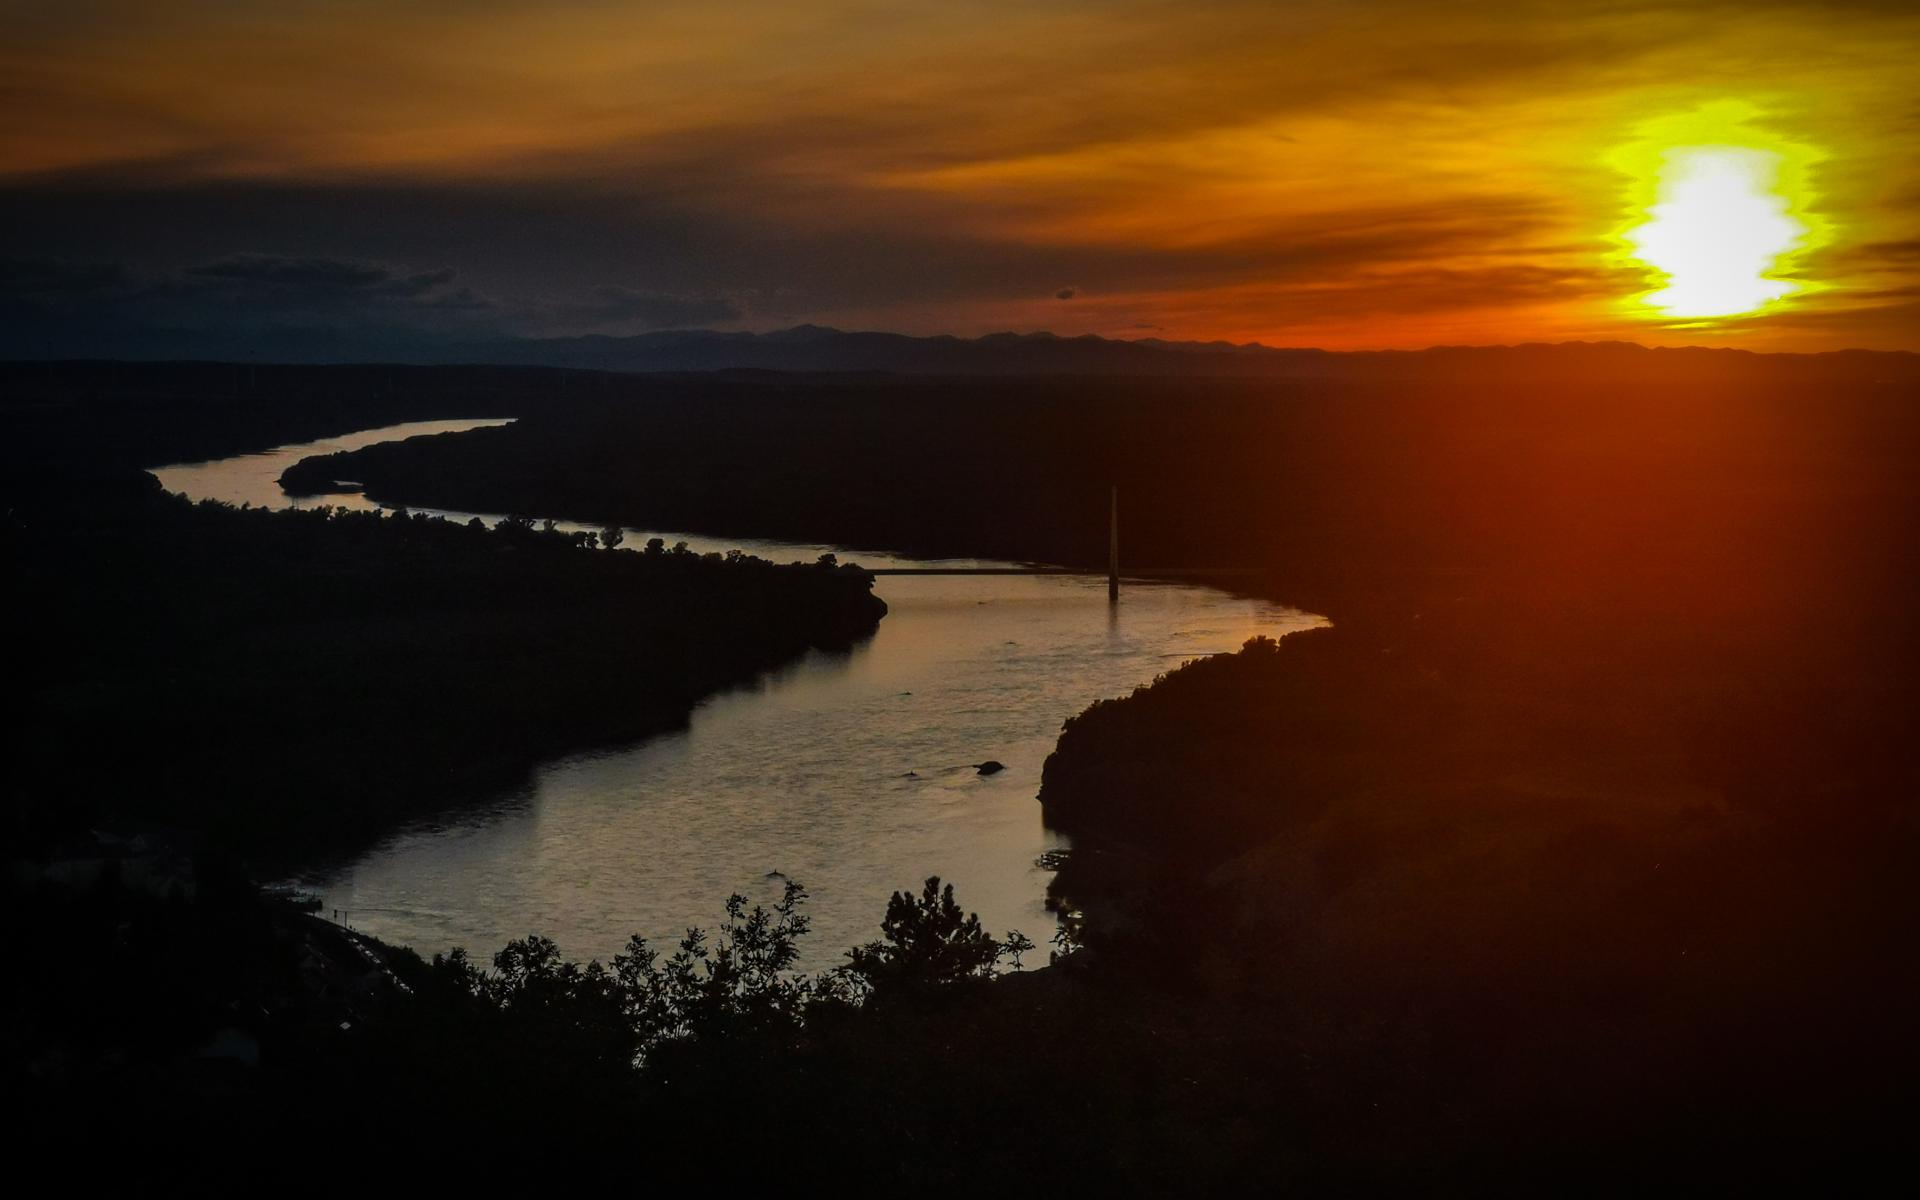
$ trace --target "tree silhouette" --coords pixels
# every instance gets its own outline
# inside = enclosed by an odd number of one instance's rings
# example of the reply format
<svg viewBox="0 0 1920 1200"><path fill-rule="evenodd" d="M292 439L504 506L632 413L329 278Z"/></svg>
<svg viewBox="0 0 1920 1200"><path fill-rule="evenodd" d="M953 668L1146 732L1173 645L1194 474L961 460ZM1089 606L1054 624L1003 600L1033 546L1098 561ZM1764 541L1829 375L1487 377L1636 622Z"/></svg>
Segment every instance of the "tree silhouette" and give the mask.
<svg viewBox="0 0 1920 1200"><path fill-rule="evenodd" d="M877 998L943 989L961 981L991 976L1004 947L983 929L977 915L964 912L956 902L951 884L942 887L939 877L928 877L918 898L904 892L893 892L882 924L883 940L850 950L844 972L864 991Z"/></svg>
<svg viewBox="0 0 1920 1200"><path fill-rule="evenodd" d="M661 963L642 937L631 938L627 950L613 959L613 974L624 997L629 1018L640 1032L643 1050L653 1050L671 1042L745 1036L788 1039L798 1031L812 985L791 971L798 955L798 939L808 931L809 919L800 910L808 896L802 886L790 880L780 901L770 910L757 905L748 911L746 898L736 893L726 901L726 920L712 940L702 929L689 929L673 955Z"/></svg>

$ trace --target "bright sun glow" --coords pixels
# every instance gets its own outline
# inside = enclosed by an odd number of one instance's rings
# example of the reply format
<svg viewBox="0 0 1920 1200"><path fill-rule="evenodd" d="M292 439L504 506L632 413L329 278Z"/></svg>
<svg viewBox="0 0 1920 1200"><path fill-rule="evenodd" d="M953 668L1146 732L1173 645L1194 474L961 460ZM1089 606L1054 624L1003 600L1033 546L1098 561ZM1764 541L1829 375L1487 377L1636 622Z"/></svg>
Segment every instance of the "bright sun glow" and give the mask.
<svg viewBox="0 0 1920 1200"><path fill-rule="evenodd" d="M1647 315L1690 320L1743 316L1811 288L1790 273L1795 256L1824 240L1825 225L1808 215L1807 168L1817 157L1807 148L1755 129L1758 109L1736 102L1724 102L1645 124L1640 141L1616 154L1613 161L1635 180L1633 217L1617 236L1625 255L1657 274L1660 285L1634 299Z"/></svg>
<svg viewBox="0 0 1920 1200"><path fill-rule="evenodd" d="M1774 192L1780 165L1779 155L1767 151L1726 147L1688 147L1669 153L1660 181L1661 200L1650 209L1651 220L1626 234L1638 258L1667 276L1667 286L1644 297L1645 303L1670 315L1686 317L1718 317L1748 313L1797 289L1793 283L1770 276L1782 257L1803 239L1807 227L1791 215L1786 199Z"/></svg>

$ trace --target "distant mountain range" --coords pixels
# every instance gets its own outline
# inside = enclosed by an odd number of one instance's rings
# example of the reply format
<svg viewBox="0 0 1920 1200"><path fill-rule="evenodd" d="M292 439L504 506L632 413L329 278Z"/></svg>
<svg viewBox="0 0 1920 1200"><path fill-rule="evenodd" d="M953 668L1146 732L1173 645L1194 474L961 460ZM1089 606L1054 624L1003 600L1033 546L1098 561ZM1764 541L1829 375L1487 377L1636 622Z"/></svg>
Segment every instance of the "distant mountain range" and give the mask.
<svg viewBox="0 0 1920 1200"><path fill-rule="evenodd" d="M1746 367L1776 371L1784 366L1851 375L1920 374L1920 354L1851 350L1817 355L1758 354L1743 350L1692 348L1658 349L1625 342L1530 344L1514 346L1439 347L1417 351L1333 351L1244 344L1003 333L971 338L843 331L811 324L763 334L699 330L650 333L626 337L594 336L522 340L472 347L472 361L640 372L746 370L1032 375L1089 374L1391 378L1460 373L1528 374L1586 369L1615 371L1697 369L1719 375Z"/></svg>
<svg viewBox="0 0 1920 1200"><path fill-rule="evenodd" d="M1503 376L1605 371L1618 375L1696 371L1718 377L1750 371L1805 371L1826 376L1920 378L1920 354L1850 350L1823 354L1764 354L1734 349L1650 348L1627 342L1572 343L1430 348L1425 350L1341 352L1226 343L1004 333L972 338L844 331L813 324L766 333L678 330L625 336L517 337L430 341L373 330L284 330L250 336L144 329L93 340L80 330L63 330L58 338L0 339L0 358L242 361L300 363L486 364L558 367L626 372L695 372L743 370L981 375L1143 375L1385 379L1469 374Z"/></svg>

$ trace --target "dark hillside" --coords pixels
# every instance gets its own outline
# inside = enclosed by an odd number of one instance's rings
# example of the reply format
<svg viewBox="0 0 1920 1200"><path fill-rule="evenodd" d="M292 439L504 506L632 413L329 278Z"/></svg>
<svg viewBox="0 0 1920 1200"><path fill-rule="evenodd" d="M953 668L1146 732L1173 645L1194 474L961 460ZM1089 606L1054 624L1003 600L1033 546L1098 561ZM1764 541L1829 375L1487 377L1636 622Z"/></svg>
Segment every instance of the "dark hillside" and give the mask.
<svg viewBox="0 0 1920 1200"><path fill-rule="evenodd" d="M1432 1153L1451 1142L1462 1169L1507 1179L1602 1140L1618 1169L1745 1172L1760 1160L1807 1170L1824 1152L1870 1159L1894 1147L1920 1051L1907 1021L1920 987L1908 946L1920 935L1911 871L1920 854L1911 723L1916 697L1903 665L1872 672L1844 659L1809 677L1810 650L1778 678L1763 660L1708 672L1699 658L1650 659L1626 640L1608 657L1532 629L1360 621L1188 665L1129 698L1097 704L1066 727L1040 793L1049 821L1075 833L1075 852L1054 883L1100 960L1122 980L1173 961L1206 984L1217 1021L1250 1004L1275 1037L1331 1073L1373 1082L1400 1109L1363 1135L1380 1151ZM1258 1073L1285 1078L1289 1060L1249 1058Z"/></svg>

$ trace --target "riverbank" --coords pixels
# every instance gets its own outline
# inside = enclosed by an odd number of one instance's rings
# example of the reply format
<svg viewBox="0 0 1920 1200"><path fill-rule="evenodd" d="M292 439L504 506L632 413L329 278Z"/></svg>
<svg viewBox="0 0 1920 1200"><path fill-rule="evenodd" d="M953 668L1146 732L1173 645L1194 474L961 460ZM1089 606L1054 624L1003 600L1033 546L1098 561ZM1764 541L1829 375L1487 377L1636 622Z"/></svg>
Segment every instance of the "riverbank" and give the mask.
<svg viewBox="0 0 1920 1200"><path fill-rule="evenodd" d="M107 818L158 821L204 831L222 849L272 862L305 861L358 846L405 819L498 793L538 762L567 751L631 740L681 723L699 700L816 648L842 651L871 634L885 611L864 571L827 565L779 566L751 558L593 549L588 538L505 521L494 527L331 511L273 512L194 504L162 493L149 475L121 475L69 491L37 488L11 503L5 556L27 606L11 696L9 814L28 841L55 839Z"/></svg>
<svg viewBox="0 0 1920 1200"><path fill-rule="evenodd" d="M1157 963L1178 962L1202 990L1192 1015L1242 1046L1247 1069L1283 1088L1309 1086L1301 1071L1348 1080L1350 1111L1328 1131L1398 1186L1420 1178L1502 1190L1524 1180L1789 1178L1893 1153L1920 1055L1908 1021L1920 984L1906 947L1920 932L1910 865L1920 853L1905 728L1915 701L1902 667L1867 668L1847 650L1854 631L1809 630L1799 646L1726 658L1652 653L1644 635L1581 641L1564 630L1427 620L1343 623L1187 666L1131 697L1094 706L1064 730L1040 799L1076 843L1055 884L1117 995ZM1259 1037L1233 1031L1258 1012Z"/></svg>

